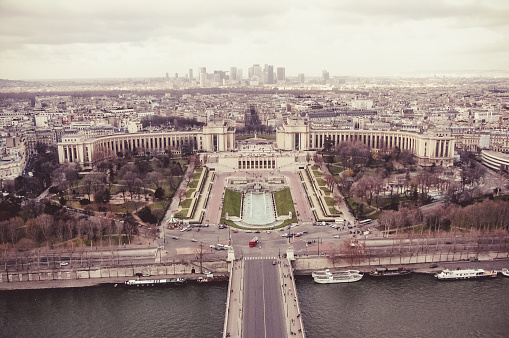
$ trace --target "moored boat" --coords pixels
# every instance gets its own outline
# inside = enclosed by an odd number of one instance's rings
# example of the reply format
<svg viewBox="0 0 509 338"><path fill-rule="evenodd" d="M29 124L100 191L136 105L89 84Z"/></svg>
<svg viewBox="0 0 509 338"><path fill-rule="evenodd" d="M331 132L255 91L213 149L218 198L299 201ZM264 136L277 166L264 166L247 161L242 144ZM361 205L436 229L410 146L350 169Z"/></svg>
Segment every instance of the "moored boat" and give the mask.
<svg viewBox="0 0 509 338"><path fill-rule="evenodd" d="M325 270L316 271L312 272L312 277L314 278L318 276L329 276L330 274L336 272L334 271L330 271L329 269L325 269Z"/></svg>
<svg viewBox="0 0 509 338"><path fill-rule="evenodd" d="M404 276L409 275L411 274L411 270L400 267L401 268L390 268L392 269L386 268L378 268L373 271L370 272L369 275L375 277L389 277Z"/></svg>
<svg viewBox="0 0 509 338"><path fill-rule="evenodd" d="M509 277L509 269L505 268L504 268L499 272L503 273L501 274L507 277Z"/></svg>
<svg viewBox="0 0 509 338"><path fill-rule="evenodd" d="M315 282L320 284L339 283L354 282L358 281L362 279L363 275L360 271L356 270L347 270L345 271L340 271L330 272L327 274L318 274L313 277Z"/></svg>
<svg viewBox="0 0 509 338"><path fill-rule="evenodd" d="M447 269L435 275L436 278L440 280L447 280L468 279L488 277L492 277L493 278L497 276L498 272L493 270L473 269L463 269L451 270Z"/></svg>
<svg viewBox="0 0 509 338"><path fill-rule="evenodd" d="M214 283L227 282L228 280L228 276L224 275L217 276L209 275L206 277L199 277L197 280L198 283Z"/></svg>
<svg viewBox="0 0 509 338"><path fill-rule="evenodd" d="M126 287L127 286L139 287L150 286L157 286L161 287L168 286L174 286L183 285L188 281L184 278L170 278L168 279L144 280L129 280L125 282Z"/></svg>

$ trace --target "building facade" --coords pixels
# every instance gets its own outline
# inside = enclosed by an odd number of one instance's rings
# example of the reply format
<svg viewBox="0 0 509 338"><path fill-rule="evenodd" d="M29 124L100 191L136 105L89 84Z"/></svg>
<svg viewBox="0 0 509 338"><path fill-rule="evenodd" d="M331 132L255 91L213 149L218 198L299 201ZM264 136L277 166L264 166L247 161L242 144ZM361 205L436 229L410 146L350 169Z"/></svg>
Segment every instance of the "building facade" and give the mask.
<svg viewBox="0 0 509 338"><path fill-rule="evenodd" d="M218 122L214 123L210 123L200 130L188 131L139 133L127 134L120 134L108 135L92 138L82 135L75 134L67 135L62 137L62 142L58 143L59 163L73 162L77 163L85 168L90 168L95 162L111 156L115 156L119 153L125 153L129 151L135 151L139 153L143 153L158 154L163 153L167 150L179 152L183 145L187 144L192 147L193 151L218 152L229 151L235 149L235 128L229 126L223 122Z"/></svg>
<svg viewBox="0 0 509 338"><path fill-rule="evenodd" d="M277 129L276 138L277 147L282 150L297 150L302 151L323 149L325 140L330 139L334 145L343 142L360 142L367 145L376 150L391 149L397 147L401 150L408 150L415 155L419 164L425 166L438 165L445 166L449 166L453 164L455 139L451 137L449 132L420 134L402 131L382 130L345 130L329 128L324 126L314 127L300 119L293 119L289 118L282 126Z"/></svg>

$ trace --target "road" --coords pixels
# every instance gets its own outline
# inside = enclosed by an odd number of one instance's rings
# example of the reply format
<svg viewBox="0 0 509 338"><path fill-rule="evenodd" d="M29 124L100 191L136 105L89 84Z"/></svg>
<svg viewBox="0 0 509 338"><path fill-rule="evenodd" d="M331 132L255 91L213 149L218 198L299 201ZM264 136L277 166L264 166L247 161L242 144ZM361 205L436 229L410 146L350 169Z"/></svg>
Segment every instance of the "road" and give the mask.
<svg viewBox="0 0 509 338"><path fill-rule="evenodd" d="M265 259L259 259L255 260L245 260L244 283L243 289L244 294L242 336L247 338L252 337L286 337L281 294L281 286L278 277L279 268L278 264L272 265L273 260Z"/></svg>

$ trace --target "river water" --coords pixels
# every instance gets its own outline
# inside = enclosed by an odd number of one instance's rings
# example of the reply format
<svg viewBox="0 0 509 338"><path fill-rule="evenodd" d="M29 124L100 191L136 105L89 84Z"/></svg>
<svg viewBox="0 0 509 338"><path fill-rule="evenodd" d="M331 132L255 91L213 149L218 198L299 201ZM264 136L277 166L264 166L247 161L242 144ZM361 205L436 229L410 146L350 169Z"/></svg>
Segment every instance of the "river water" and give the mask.
<svg viewBox="0 0 509 338"><path fill-rule="evenodd" d="M501 276L490 280L437 281L430 275L415 274L407 278L378 280L367 277L356 283L332 284L319 285L314 283L311 277L297 277L296 281L304 324L309 338L332 337L509 337L509 279ZM86 288L38 290L0 291L0 337L220 337L222 333L227 292L227 285L203 285L189 284L184 287L157 289L136 289L114 288L110 285Z"/></svg>

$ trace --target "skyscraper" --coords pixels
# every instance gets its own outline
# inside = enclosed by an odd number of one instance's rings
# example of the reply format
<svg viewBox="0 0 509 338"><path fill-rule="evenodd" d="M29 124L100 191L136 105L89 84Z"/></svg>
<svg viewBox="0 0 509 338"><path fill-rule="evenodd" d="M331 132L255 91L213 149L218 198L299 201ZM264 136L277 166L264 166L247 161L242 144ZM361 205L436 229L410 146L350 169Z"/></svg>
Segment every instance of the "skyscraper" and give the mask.
<svg viewBox="0 0 509 338"><path fill-rule="evenodd" d="M233 82L237 80L237 68L235 67L230 67L229 78L230 81Z"/></svg>
<svg viewBox="0 0 509 338"><path fill-rule="evenodd" d="M299 73L298 76L298 82L300 83L304 83L304 73Z"/></svg>
<svg viewBox="0 0 509 338"><path fill-rule="evenodd" d="M259 64L254 64L253 67L253 77L256 77L258 81L262 80L262 69Z"/></svg>
<svg viewBox="0 0 509 338"><path fill-rule="evenodd" d="M286 81L285 72L285 68L283 67L278 67L277 70L277 81Z"/></svg>
<svg viewBox="0 0 509 338"><path fill-rule="evenodd" d="M191 69L189 69L189 82L192 83L193 81L193 70Z"/></svg>
<svg viewBox="0 0 509 338"><path fill-rule="evenodd" d="M322 70L322 84L327 84L329 81L329 72L326 70Z"/></svg>
<svg viewBox="0 0 509 338"><path fill-rule="evenodd" d="M266 79L265 83L269 84L273 84L274 82L274 76L273 65L270 65L266 64L264 68L264 72L266 75L267 76L263 78Z"/></svg>
<svg viewBox="0 0 509 338"><path fill-rule="evenodd" d="M199 74L200 78L199 76L200 83L200 87L204 87L206 86L207 78L207 74L205 73L201 73Z"/></svg>

